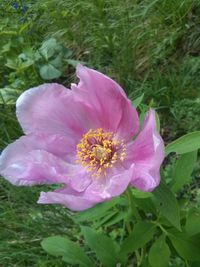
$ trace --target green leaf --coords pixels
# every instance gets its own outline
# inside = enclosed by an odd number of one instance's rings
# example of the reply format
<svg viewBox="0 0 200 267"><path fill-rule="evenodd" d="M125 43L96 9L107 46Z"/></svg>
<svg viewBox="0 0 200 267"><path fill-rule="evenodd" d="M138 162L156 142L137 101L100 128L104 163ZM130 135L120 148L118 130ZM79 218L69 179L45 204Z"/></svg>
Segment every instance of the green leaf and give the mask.
<svg viewBox="0 0 200 267"><path fill-rule="evenodd" d="M39 50L39 51L46 60L47 60L54 55L57 50L57 49L59 46L56 39L54 38L49 38L48 40L44 41L42 45Z"/></svg>
<svg viewBox="0 0 200 267"><path fill-rule="evenodd" d="M48 80L59 78L61 75L62 74L60 70L56 69L53 65L49 64L47 64L42 66L41 66L39 70L40 74L43 79Z"/></svg>
<svg viewBox="0 0 200 267"><path fill-rule="evenodd" d="M152 267L168 267L169 265L170 254L170 250L168 246L165 241L165 237L166 236L162 235L154 242L150 249L149 254L149 262Z"/></svg>
<svg viewBox="0 0 200 267"><path fill-rule="evenodd" d="M122 257L127 257L127 254L133 252L139 248L141 248L142 247L152 239L156 229L156 227L155 225L150 223L151 222L138 222L134 227L133 231L132 232L124 241L121 246L121 250L120 255L121 253Z"/></svg>
<svg viewBox="0 0 200 267"><path fill-rule="evenodd" d="M182 154L194 151L200 148L200 131L196 131L196 132L189 133L183 136L172 142L166 146L166 154L168 154L172 152L176 152L178 154Z"/></svg>
<svg viewBox="0 0 200 267"><path fill-rule="evenodd" d="M6 104L15 105L16 101L16 100L22 92L22 91L12 88L4 87L6 88L0 88L0 96L1 94L0 100L0 104Z"/></svg>
<svg viewBox="0 0 200 267"><path fill-rule="evenodd" d="M127 212L123 212L121 211L119 212L110 219L111 220L106 221L106 223L102 224L106 227L108 227L118 223L122 220L124 220L127 216Z"/></svg>
<svg viewBox="0 0 200 267"><path fill-rule="evenodd" d="M197 159L197 151L193 151L182 155L180 157L177 161L175 167L173 175L172 186L171 188L173 192L176 192L181 189L183 185L190 181L191 181L191 176L194 166L195 163Z"/></svg>
<svg viewBox="0 0 200 267"><path fill-rule="evenodd" d="M116 197L109 201L98 204L95 206L91 208L81 212L75 214L74 216L74 220L78 222L91 221L97 220L105 216L107 211L108 211L112 208L117 204L121 203L122 202L122 198L120 197Z"/></svg>
<svg viewBox="0 0 200 267"><path fill-rule="evenodd" d="M95 251L97 257L103 265L103 266L110 267L115 266L119 262L118 257L119 248L117 244L112 239L105 235L101 233L97 232L90 228L85 226L83 227L82 225L81 229L87 244L94 251Z"/></svg>
<svg viewBox="0 0 200 267"><path fill-rule="evenodd" d="M80 247L79 245L69 240L69 239L58 236L52 236L54 237L49 237L44 239L41 243L42 248L48 253L54 256L62 256L64 261L71 264L78 264L79 266L88 267L93 267L94 265L85 253Z"/></svg>
<svg viewBox="0 0 200 267"><path fill-rule="evenodd" d="M134 200L136 204L139 209L144 211L146 213L151 213L156 215L157 213L156 207L155 206L153 202L153 197L151 198L135 198L135 200Z"/></svg>
<svg viewBox="0 0 200 267"><path fill-rule="evenodd" d="M159 116L157 112L155 112L156 118L156 123L157 131L160 132L160 120Z"/></svg>
<svg viewBox="0 0 200 267"><path fill-rule="evenodd" d="M53 60L49 61L49 64L53 65L54 67L58 69L62 67L62 58L63 58L62 54L58 54L57 57L56 56Z"/></svg>
<svg viewBox="0 0 200 267"><path fill-rule="evenodd" d="M186 233L177 233L173 234L170 234L169 237L174 247L178 253L181 257L187 260L196 261L200 260L200 235L198 235L190 237L187 236Z"/></svg>
<svg viewBox="0 0 200 267"><path fill-rule="evenodd" d="M188 216L187 217L185 226L185 230L189 236L196 235L194 234L200 233L200 214L199 210L194 208L194 209L189 210Z"/></svg>
<svg viewBox="0 0 200 267"><path fill-rule="evenodd" d="M164 181L161 180L161 182L157 189L153 191L154 199L155 204L160 211L163 216L174 226L179 230L181 230L180 221L180 211L177 200L176 199L174 195L167 185L166 185Z"/></svg>
<svg viewBox="0 0 200 267"><path fill-rule="evenodd" d="M136 108L140 105L143 99L144 95L144 92L142 95L138 97L134 100L132 102L133 106Z"/></svg>
<svg viewBox="0 0 200 267"><path fill-rule="evenodd" d="M143 199L147 198L152 197L152 193L148 192L144 192L134 188L131 188L132 193L135 198L141 198Z"/></svg>
<svg viewBox="0 0 200 267"><path fill-rule="evenodd" d="M84 65L85 63L85 62L77 60L70 59L66 59L68 60L65 60L68 64L74 67L75 67L79 64L80 64Z"/></svg>

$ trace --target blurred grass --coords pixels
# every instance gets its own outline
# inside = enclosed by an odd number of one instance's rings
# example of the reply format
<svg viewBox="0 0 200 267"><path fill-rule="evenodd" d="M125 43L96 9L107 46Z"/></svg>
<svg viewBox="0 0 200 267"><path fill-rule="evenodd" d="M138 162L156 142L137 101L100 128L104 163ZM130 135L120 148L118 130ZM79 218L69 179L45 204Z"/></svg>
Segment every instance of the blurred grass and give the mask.
<svg viewBox="0 0 200 267"><path fill-rule="evenodd" d="M71 58L85 62L89 66L97 69L110 76L120 83L132 99L144 93L144 103L150 106L156 107L161 118L162 131L166 140L170 140L186 132L198 129L198 125L191 126L191 120L199 122L199 108L190 108L190 114L186 113L191 102L200 103L196 100L200 97L200 2L195 0L68 0L20 1L2 0L0 4L0 122L0 145L1 149L21 135L21 131L15 117L15 102L18 95L26 89L44 82L40 76L37 63L24 65L23 63L34 61L35 52L47 38L54 37L72 52ZM32 266L44 267L49 266L64 266L60 261L47 255L40 248L40 240L49 235L67 233L69 237L77 234L67 214L67 210L61 207L36 205L36 201L39 194L40 188L22 188L14 187L1 179L0 196L0 266L4 267L15 266L19 267ZM73 69L64 58L64 64L61 78L54 80L68 86L74 79L74 67ZM184 116L184 129L182 120Z"/></svg>
<svg viewBox="0 0 200 267"><path fill-rule="evenodd" d="M42 267L46 266L55 267L59 267L66 266L61 260L47 255L40 247L40 243L43 238L53 235L58 235L58 234L70 236L73 240L75 234L77 231L69 217L65 208L58 206L48 206L35 204L42 188L27 188L23 187L21 188L12 186L2 179L1 181L0 194L0 266L5 267L12 267L16 266L21 267L33 266Z"/></svg>

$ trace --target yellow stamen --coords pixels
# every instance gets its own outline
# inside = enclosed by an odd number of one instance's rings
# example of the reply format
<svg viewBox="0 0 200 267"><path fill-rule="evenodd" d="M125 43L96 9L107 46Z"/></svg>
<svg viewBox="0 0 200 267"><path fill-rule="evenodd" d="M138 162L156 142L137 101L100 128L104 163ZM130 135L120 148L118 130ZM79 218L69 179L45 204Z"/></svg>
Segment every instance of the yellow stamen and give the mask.
<svg viewBox="0 0 200 267"><path fill-rule="evenodd" d="M99 128L95 130L91 129L85 134L83 136L80 142L77 146L77 160L82 166L86 167L87 171L92 172L92 176L99 176L105 173L106 169L112 167L118 160L123 161L126 155L126 147L122 140L118 140L114 139L114 133L110 132L104 132L102 128Z"/></svg>

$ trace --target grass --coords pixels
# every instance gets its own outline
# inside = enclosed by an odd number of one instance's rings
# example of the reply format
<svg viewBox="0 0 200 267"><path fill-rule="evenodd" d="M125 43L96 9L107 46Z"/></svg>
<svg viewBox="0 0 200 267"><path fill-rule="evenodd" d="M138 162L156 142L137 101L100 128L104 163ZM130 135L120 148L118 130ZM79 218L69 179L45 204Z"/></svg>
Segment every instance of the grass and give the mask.
<svg viewBox="0 0 200 267"><path fill-rule="evenodd" d="M35 204L42 188L24 188L15 187L2 180L1 179L0 196L1 201L0 208L0 266L5 267L11 267L18 266L22 267L29 266L45 267L43 266L61 267L66 266L60 260L47 255L41 248L40 243L43 238L53 235L65 235L69 236L73 239L77 230L74 226L66 209L58 206L48 206Z"/></svg>
<svg viewBox="0 0 200 267"><path fill-rule="evenodd" d="M0 145L1 149L21 135L21 131L15 117L15 108L14 104L18 95L26 89L44 82L39 73L39 67L35 60L35 51L42 45L43 41L51 37L56 38L58 42L71 51L70 59L83 61L89 66L97 69L112 77L121 84L132 99L144 93L144 102L149 106L156 107L161 118L162 128L166 140L170 141L181 134L193 130L198 130L198 125L190 127L192 118L198 122L200 113L198 108L190 109L190 113L187 117L187 103L199 103L197 99L200 98L200 35L199 30L200 20L199 15L200 5L198 0L76 0L12 1L2 1L0 5L0 112ZM47 236L55 234L66 234L72 237L76 234L76 230L65 209L61 207L36 205L36 201L41 188L23 188L13 187L1 178L0 197L0 267L14 267L33 266L41 267L52 266L60 267L65 265L61 261L49 256L41 250L40 243L41 239ZM65 58L62 67L62 75L55 80L68 86L74 79L74 69ZM35 63L25 66L21 64L31 60ZM178 115L185 118L183 127ZM13 7L13 3L18 4L18 8Z"/></svg>

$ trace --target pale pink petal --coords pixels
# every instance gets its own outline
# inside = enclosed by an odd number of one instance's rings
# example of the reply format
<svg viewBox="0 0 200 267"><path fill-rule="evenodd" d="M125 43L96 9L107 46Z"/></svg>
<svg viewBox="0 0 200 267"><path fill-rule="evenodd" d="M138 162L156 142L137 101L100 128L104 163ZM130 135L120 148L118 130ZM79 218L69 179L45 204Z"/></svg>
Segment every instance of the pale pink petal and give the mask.
<svg viewBox="0 0 200 267"><path fill-rule="evenodd" d="M131 183L137 188L143 191L152 191L155 187L159 185L160 179L159 170L164 158L164 144L162 139L156 128L156 121L155 114L154 110L150 110L145 120L144 125L142 130L134 142L128 144L127 149L127 154L124 163L126 167L133 163L135 164L135 170L132 177Z"/></svg>
<svg viewBox="0 0 200 267"><path fill-rule="evenodd" d="M87 209L93 206L99 202L100 202L100 200L97 195L96 197L86 194L85 192L79 193L69 188L63 188L65 189L61 189L50 192L44 193L46 192L41 192L38 202L40 204L60 204L74 211L79 211Z"/></svg>
<svg viewBox="0 0 200 267"><path fill-rule="evenodd" d="M119 195L125 191L129 183L132 176L134 166L133 164L129 170L125 170L121 173L115 175L111 177L104 177L94 178L93 182L87 187L85 191L81 192L78 192L67 187L63 189L59 189L53 192L41 192L40 199L39 197L38 203L45 204L59 204L63 205L72 210L77 211L84 210L89 208L101 202L109 200L113 197Z"/></svg>
<svg viewBox="0 0 200 267"><path fill-rule="evenodd" d="M129 169L118 170L118 173L112 174L107 175L107 176L94 179L93 181L87 189L88 194L97 195L101 197L103 201L109 199L110 199L114 196L120 195L121 194L125 191L129 184L131 180L131 178L133 174L134 168L134 164L132 164Z"/></svg>
<svg viewBox="0 0 200 267"><path fill-rule="evenodd" d="M139 125L137 112L134 107L133 108L129 99L128 99L123 90L116 82L104 75L94 70L88 68L78 64L77 71L77 75L80 79L78 86L73 85L72 87L73 91L77 98L88 103L93 109L97 118L100 123L101 127L106 131L111 131L117 134L121 138L125 140L129 140L132 136L138 132Z"/></svg>
<svg viewBox="0 0 200 267"><path fill-rule="evenodd" d="M64 183L67 179L65 176L66 171L65 168L65 163L64 161L45 151L41 150L33 150L24 155L16 159L16 160L7 165L6 166L3 160L2 161L3 164L0 167L0 173L6 179L13 184L18 185L30 185L39 184L60 183Z"/></svg>
<svg viewBox="0 0 200 267"><path fill-rule="evenodd" d="M22 157L26 157L27 153L33 150L45 150L50 153L54 154L56 156L60 157L65 160L68 159L72 158L70 157L75 158L74 152L75 148L74 140L68 137L59 135L48 135L45 133L38 133L40 134L32 135L32 134L25 136L20 137L20 138L13 143L7 146L5 150L2 153L0 157L0 166L8 165L15 162L17 160Z"/></svg>
<svg viewBox="0 0 200 267"><path fill-rule="evenodd" d="M47 136L44 134L24 136L8 146L2 153L0 157L0 174L12 183L18 185L28 185L48 183L68 183L73 188L78 191L83 191L91 182L91 178L85 170L85 169L78 165L69 164L68 162L64 161L66 158L70 158L70 154L67 155L68 139L55 135Z"/></svg>
<svg viewBox="0 0 200 267"><path fill-rule="evenodd" d="M95 115L90 108L82 102L77 100L71 90L67 89L63 86L58 84L45 84L40 86L30 89L26 91L18 98L16 106L17 106L17 117L21 125L23 130L26 134L35 133L39 133L44 132L48 134L58 134L64 136L73 136L74 142L78 142L84 133L90 129L96 127L95 122Z"/></svg>

